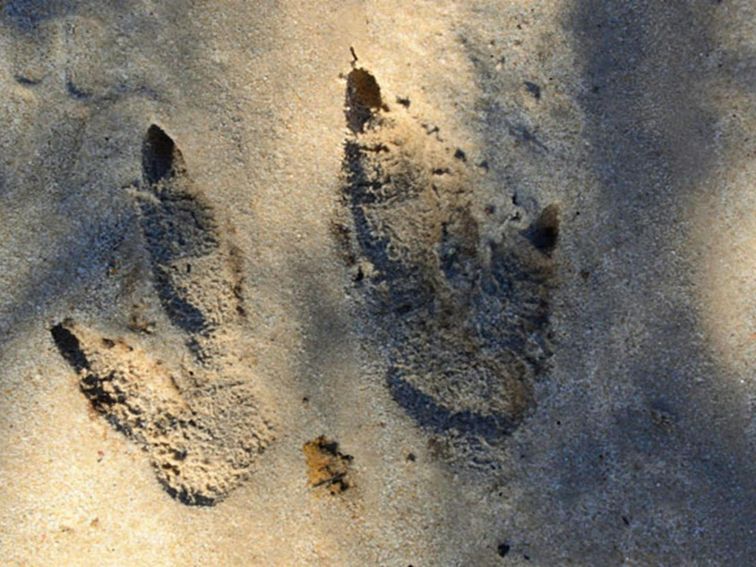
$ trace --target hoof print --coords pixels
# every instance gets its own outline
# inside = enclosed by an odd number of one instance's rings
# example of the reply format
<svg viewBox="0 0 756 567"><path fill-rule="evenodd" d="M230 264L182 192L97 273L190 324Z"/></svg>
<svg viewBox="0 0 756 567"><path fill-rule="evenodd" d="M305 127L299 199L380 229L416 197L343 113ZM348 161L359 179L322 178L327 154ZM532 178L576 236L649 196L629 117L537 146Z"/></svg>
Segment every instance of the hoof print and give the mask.
<svg viewBox="0 0 756 567"><path fill-rule="evenodd" d="M354 69L347 79L346 118L351 133L345 142L343 200L347 213L338 236L341 249L349 239L352 268L360 272L352 279L367 301L370 327L379 335L389 367L386 381L394 398L419 425L435 433L494 441L512 432L534 406L533 384L551 356L550 295L555 273L553 255L559 240L559 206L548 205L526 230L505 223L491 230L490 208L486 209L475 186L479 176L461 149L448 148L438 137L438 129L419 122L410 115L406 105L389 109L383 105L378 82L366 69ZM496 241L483 235L498 233Z"/></svg>

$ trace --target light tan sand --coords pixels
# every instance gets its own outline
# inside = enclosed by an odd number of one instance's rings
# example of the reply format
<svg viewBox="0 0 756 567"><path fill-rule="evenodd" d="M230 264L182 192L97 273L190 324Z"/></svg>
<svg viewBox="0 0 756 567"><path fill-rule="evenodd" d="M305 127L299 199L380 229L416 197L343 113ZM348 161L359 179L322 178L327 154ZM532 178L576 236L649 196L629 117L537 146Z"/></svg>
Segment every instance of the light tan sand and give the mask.
<svg viewBox="0 0 756 567"><path fill-rule="evenodd" d="M0 565L282 565L747 565L755 559L756 237L754 190L754 8L751 2L493 1L243 1L27 2L7 0L0 7ZM348 77L357 69L381 90L349 98ZM384 240L399 262L380 264ZM361 201L354 196L366 179L373 191ZM354 177L355 163L371 173ZM370 230L360 234L363 212Z"/></svg>

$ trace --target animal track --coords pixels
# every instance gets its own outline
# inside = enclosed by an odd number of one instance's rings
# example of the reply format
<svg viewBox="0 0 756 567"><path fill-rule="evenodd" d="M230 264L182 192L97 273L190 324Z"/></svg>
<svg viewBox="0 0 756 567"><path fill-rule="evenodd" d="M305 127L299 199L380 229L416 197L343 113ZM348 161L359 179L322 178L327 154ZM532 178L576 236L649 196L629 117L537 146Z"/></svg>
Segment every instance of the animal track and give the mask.
<svg viewBox="0 0 756 567"><path fill-rule="evenodd" d="M221 378L202 376L197 370L171 366L151 356L122 338L108 338L96 332L67 321L52 328L53 337L61 353L79 373L81 389L94 406L114 427L139 444L147 451L158 479L170 495L186 504L209 505L221 499L241 481L257 455L263 451L270 441L270 427L255 402L255 396L245 376L226 375Z"/></svg>
<svg viewBox="0 0 756 567"><path fill-rule="evenodd" d="M491 441L515 429L533 405L532 384L550 357L549 298L555 271L552 254L557 245L559 230L559 206L550 204L525 231L509 221L497 226L498 239L490 239L486 211L474 189L476 174L461 150L449 151L438 138L438 130L418 123L405 108L389 109L383 102L377 81L365 69L354 69L347 78L346 121L352 133L345 143L344 169L346 178L343 195L348 217L336 230L342 244L347 242L346 258L354 264L355 281L364 292L389 362L388 384L395 400L422 426L438 433L458 433Z"/></svg>
<svg viewBox="0 0 756 567"><path fill-rule="evenodd" d="M148 130L143 146L143 178L147 190L137 193L141 214L141 225L150 257L157 294L171 322L188 334L190 346L199 360L207 361L222 354L223 348L219 348L220 335L225 326L237 322L244 314L242 299L242 270L238 251L225 243L209 206L196 190L187 174L183 156L170 137L154 124ZM203 274L202 278L196 277L197 272Z"/></svg>
<svg viewBox="0 0 756 567"><path fill-rule="evenodd" d="M169 494L186 504L211 505L221 500L245 478L257 455L273 440L272 425L266 417L270 412L260 407L260 391L255 389L246 371L230 349L237 343L243 314L240 255L228 245L210 207L188 177L182 155L170 137L154 124L148 131L143 146L144 189L136 192L144 241L151 264L155 291L170 322L182 332L193 355L188 364L165 360L138 347L136 338L108 337L67 319L50 330L60 353L79 374L81 390L100 414L148 453L156 475Z"/></svg>

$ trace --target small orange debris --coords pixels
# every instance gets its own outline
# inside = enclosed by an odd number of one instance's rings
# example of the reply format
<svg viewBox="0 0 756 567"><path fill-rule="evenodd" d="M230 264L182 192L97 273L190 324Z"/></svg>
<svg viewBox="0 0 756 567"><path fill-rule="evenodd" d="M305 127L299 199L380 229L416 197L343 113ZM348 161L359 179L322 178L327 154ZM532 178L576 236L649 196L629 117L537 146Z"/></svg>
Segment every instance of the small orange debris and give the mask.
<svg viewBox="0 0 756 567"><path fill-rule="evenodd" d="M317 438L304 444L303 449L308 469L308 481L312 488L323 487L328 489L331 494L338 494L347 490L350 486L348 475L353 457L339 452L337 442L328 439L322 435Z"/></svg>

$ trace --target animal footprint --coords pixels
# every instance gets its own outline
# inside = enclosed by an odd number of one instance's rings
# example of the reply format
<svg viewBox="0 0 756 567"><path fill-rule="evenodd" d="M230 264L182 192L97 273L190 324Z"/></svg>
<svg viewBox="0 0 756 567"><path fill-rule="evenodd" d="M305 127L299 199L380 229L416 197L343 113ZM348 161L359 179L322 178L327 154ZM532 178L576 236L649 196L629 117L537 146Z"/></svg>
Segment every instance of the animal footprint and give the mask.
<svg viewBox="0 0 756 567"><path fill-rule="evenodd" d="M141 227L150 261L156 293L169 321L182 332L193 355L188 362L170 361L140 349L137 338L109 337L67 319L50 330L60 353L79 374L81 390L100 414L148 453L156 475L169 494L185 504L210 505L220 501L246 477L257 455L273 440L272 427L259 403L260 392L255 390L247 372L229 350L244 315L241 293L242 282L239 255L226 242L210 207L192 185L179 149L163 130L154 125L148 130L143 147L144 187L135 193L139 206Z"/></svg>
<svg viewBox="0 0 756 567"><path fill-rule="evenodd" d="M165 311L172 323L187 334L189 344L199 361L209 361L223 355L223 334L228 325L238 323L244 315L242 300L242 273L239 253L223 239L210 207L196 190L187 174L182 154L173 141L160 127L153 125L148 130L143 146L143 177L147 189L136 193L141 213L141 225L150 259L157 293Z"/></svg>
<svg viewBox="0 0 756 567"><path fill-rule="evenodd" d="M422 426L437 433L450 433L491 441L514 430L533 406L532 384L550 357L549 298L555 271L552 255L559 239L559 207L548 205L526 230L504 220L495 225L475 189L477 173L460 150L447 150L436 130L420 124L403 108L388 108L376 80L367 70L356 68L348 75L346 99L347 124L351 132L345 144L343 200L348 214L338 233L350 247L347 256L354 265L354 279L365 295L374 329L379 333L389 363L387 382L394 399ZM497 238L483 236L495 233Z"/></svg>

